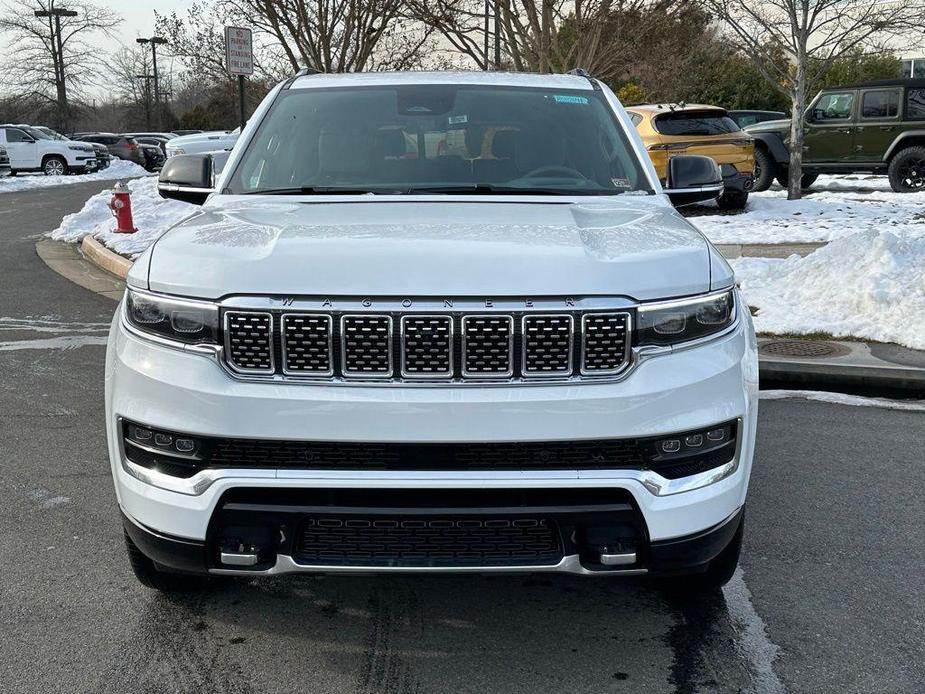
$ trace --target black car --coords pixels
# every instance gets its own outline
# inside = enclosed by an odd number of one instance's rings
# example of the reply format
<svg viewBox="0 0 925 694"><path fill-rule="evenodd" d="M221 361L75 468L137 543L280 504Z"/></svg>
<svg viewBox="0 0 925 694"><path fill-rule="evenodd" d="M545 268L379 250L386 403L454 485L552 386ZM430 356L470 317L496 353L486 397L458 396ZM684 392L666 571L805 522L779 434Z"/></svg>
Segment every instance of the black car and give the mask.
<svg viewBox="0 0 925 694"><path fill-rule="evenodd" d="M149 171L159 170L166 159L164 152L158 144L149 144L138 140L138 146L145 158L144 168Z"/></svg>
<svg viewBox="0 0 925 694"><path fill-rule="evenodd" d="M757 123L768 121L784 119L789 117L786 113L777 111L753 110L732 110L727 113L737 124L740 128Z"/></svg>

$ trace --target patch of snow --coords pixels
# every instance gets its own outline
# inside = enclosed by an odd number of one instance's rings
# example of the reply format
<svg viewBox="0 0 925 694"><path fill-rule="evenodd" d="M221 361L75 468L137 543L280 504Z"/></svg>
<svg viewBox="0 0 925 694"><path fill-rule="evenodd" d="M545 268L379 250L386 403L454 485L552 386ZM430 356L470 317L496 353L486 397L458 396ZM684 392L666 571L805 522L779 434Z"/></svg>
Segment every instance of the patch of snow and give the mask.
<svg viewBox="0 0 925 694"><path fill-rule="evenodd" d="M132 180L127 183L130 190L134 223L138 231L132 234L114 233L115 223L108 204L112 194L107 190L89 198L80 211L66 216L59 227L49 234L53 239L70 242L79 242L89 234L114 251L134 258L154 242L159 236L176 223L196 211L198 207L185 203L161 198L157 192L157 178L152 176Z"/></svg>
<svg viewBox="0 0 925 694"><path fill-rule="evenodd" d="M885 342L893 342L915 349L925 349L925 323L918 318L925 315L925 235L914 237L899 235L893 231L867 230L840 238L804 257L794 255L786 259L742 258L730 261L749 305L759 309L753 320L758 332L779 333L805 333L824 331L836 337L852 336Z"/></svg>
<svg viewBox="0 0 925 694"><path fill-rule="evenodd" d="M888 409L908 411L920 411L925 412L925 400L912 400L908 401L874 397L864 397L833 392L802 390L764 390L759 393L760 399L773 400L796 398L849 406L868 407L876 407Z"/></svg>
<svg viewBox="0 0 925 694"><path fill-rule="evenodd" d="M55 176L47 176L41 173L21 173L14 176L8 176L0 178L0 194L40 188L46 188L95 181L101 181L143 176L151 176L151 174L142 167L134 163L116 158L112 158L110 166L101 171L79 175Z"/></svg>
<svg viewBox="0 0 925 694"><path fill-rule="evenodd" d="M787 201L785 191L776 186L771 190L750 194L746 210L738 214L709 214L691 217L690 221L714 243L764 243L769 244L830 241L870 229L888 230L901 236L925 237L925 194L893 193L885 176L820 176L811 192L799 201Z"/></svg>

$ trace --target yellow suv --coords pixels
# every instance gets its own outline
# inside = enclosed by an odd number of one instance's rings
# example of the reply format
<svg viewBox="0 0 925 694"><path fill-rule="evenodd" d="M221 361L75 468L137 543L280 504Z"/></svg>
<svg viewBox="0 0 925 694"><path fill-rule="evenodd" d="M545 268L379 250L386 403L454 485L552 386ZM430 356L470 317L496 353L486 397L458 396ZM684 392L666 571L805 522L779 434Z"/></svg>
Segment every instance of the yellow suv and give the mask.
<svg viewBox="0 0 925 694"><path fill-rule="evenodd" d="M722 169L724 188L716 203L723 209L741 209L745 207L749 191L753 185L754 155L754 140L741 130L724 109L712 106L698 105L659 104L627 107L627 112L640 135L660 179L665 183L670 157L679 154L694 154L707 156L715 160Z"/></svg>

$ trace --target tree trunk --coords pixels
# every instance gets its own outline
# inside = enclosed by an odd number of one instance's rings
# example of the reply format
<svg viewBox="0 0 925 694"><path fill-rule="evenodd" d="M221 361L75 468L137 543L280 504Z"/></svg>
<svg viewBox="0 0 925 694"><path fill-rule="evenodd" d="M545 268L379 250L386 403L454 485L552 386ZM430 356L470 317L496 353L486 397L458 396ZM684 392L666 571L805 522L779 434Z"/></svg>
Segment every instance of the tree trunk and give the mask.
<svg viewBox="0 0 925 694"><path fill-rule="evenodd" d="M788 200L800 199L802 194L802 185L801 187L804 130L803 126L804 122L806 101L806 56L805 51L800 51L797 58L791 95L792 105L789 154L790 158L789 163Z"/></svg>

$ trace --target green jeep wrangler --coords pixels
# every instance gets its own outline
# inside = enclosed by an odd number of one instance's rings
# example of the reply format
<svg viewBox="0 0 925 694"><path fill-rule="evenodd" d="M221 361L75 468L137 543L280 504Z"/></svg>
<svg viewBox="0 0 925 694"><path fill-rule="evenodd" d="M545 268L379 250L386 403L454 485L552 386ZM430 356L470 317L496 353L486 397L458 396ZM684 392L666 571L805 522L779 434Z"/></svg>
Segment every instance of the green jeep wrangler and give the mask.
<svg viewBox="0 0 925 694"><path fill-rule="evenodd" d="M886 80L828 88L821 91L809 105L805 118L802 187L808 188L821 173L887 173L892 189L897 192L925 191L925 78ZM787 187L789 156L788 147L790 120L775 120L748 126L744 130L755 139L755 191L766 190L776 178L782 186Z"/></svg>

